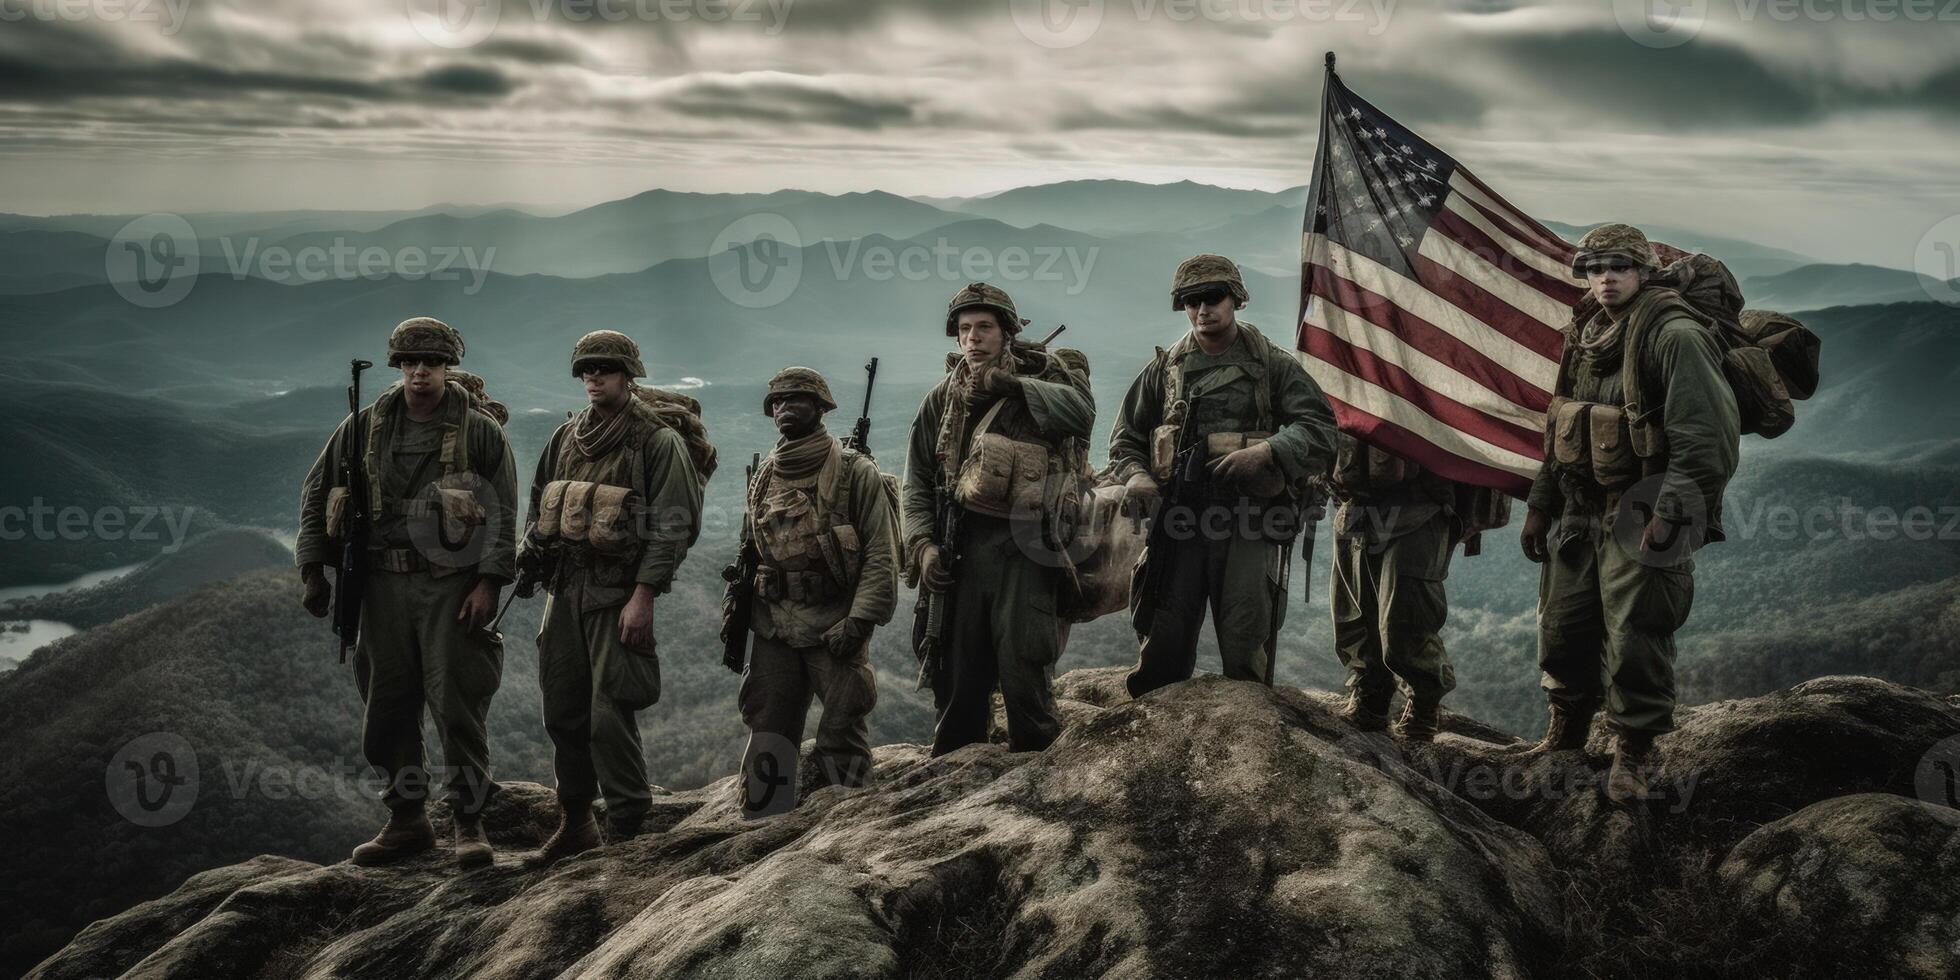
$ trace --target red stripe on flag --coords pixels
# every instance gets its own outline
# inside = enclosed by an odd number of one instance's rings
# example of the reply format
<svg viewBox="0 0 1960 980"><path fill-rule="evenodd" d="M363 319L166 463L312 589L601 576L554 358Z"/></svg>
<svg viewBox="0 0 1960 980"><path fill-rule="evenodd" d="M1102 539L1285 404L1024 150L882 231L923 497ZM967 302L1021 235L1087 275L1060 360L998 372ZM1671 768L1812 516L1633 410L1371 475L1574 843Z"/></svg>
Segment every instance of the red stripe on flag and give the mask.
<svg viewBox="0 0 1960 980"><path fill-rule="evenodd" d="M1401 368L1320 328L1302 323L1299 340L1300 349L1344 372L1397 395L1445 425L1491 444L1531 458L1542 458L1542 436L1539 432L1489 416L1424 386Z"/></svg>
<svg viewBox="0 0 1960 980"><path fill-rule="evenodd" d="M1562 238L1508 202L1465 168L1458 166L1454 173L1463 178L1481 191L1487 198L1505 208L1517 221L1538 234L1549 242L1563 242Z"/></svg>
<svg viewBox="0 0 1960 980"><path fill-rule="evenodd" d="M1492 487L1522 500L1528 495L1532 481L1514 472L1486 465L1439 448L1404 428L1330 396L1328 400L1342 431L1366 440L1385 450L1414 461L1428 469L1450 479L1474 485Z"/></svg>
<svg viewBox="0 0 1960 980"><path fill-rule="evenodd" d="M1559 359L1564 340L1563 332L1516 308L1455 271L1420 254L1412 255L1414 269L1420 284L1469 315L1509 337L1528 349L1554 361Z"/></svg>
<svg viewBox="0 0 1960 980"><path fill-rule="evenodd" d="M1541 413L1549 406L1550 393L1525 380L1488 355L1415 314L1396 306L1388 299L1346 279L1324 265L1309 265L1312 294L1395 335L1401 342L1442 363L1508 401Z"/></svg>
<svg viewBox="0 0 1960 980"><path fill-rule="evenodd" d="M1569 267L1576 252L1575 248L1558 238L1546 240L1533 233L1521 230L1511 221L1509 216L1493 210L1467 195L1459 195L1459 199L1473 207L1506 234L1519 241L1530 246L1562 266Z"/></svg>
<svg viewBox="0 0 1960 980"><path fill-rule="evenodd" d="M1484 231L1445 207L1432 222L1432 229L1441 232L1473 252L1500 272L1531 286L1563 306L1570 307L1580 299L1584 292L1567 280L1556 278L1512 255Z"/></svg>

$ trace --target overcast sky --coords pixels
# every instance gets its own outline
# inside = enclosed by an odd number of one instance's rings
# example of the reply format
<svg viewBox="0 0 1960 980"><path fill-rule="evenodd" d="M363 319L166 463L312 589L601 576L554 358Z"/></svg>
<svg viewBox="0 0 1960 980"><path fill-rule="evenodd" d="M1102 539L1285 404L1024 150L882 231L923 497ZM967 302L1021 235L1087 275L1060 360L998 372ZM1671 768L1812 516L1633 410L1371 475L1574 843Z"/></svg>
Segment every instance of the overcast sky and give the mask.
<svg viewBox="0 0 1960 980"><path fill-rule="evenodd" d="M1960 0L1690 0L1449 0L503 0L0 0L0 210L31 213L418 207L443 201L572 207L648 190L880 189L914 195L966 195L1083 176L1279 189L1308 180L1324 51L1335 50L1348 85L1454 155L1516 204L1546 219L1672 222L1785 246L1825 258L1909 266L1922 237L1960 204Z"/></svg>

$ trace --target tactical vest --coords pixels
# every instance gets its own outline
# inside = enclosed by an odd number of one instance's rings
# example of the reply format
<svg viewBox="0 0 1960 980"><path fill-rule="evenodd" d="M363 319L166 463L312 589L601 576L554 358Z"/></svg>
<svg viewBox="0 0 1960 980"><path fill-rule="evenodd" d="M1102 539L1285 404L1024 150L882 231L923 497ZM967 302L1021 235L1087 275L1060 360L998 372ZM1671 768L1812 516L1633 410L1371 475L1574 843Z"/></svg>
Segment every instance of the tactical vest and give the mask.
<svg viewBox="0 0 1960 980"><path fill-rule="evenodd" d="M1575 480L1611 492L1621 490L1643 478L1665 470L1668 456L1664 426L1665 404L1654 401L1664 389L1649 363L1655 337L1662 326L1676 317L1707 322L1673 290L1651 287L1638 296L1619 329L1623 332L1620 369L1603 376L1577 366L1586 359L1577 342L1584 324L1575 324L1565 346L1553 397L1546 412L1545 453L1567 482Z"/></svg>
<svg viewBox="0 0 1960 980"><path fill-rule="evenodd" d="M661 428L651 409L638 399L627 400L625 430L613 449L596 458L587 458L579 449L569 421L561 431L552 481L542 490L538 519L531 534L539 542L561 549L576 565L593 567L600 584L617 585L639 560L645 546L641 508L643 504L637 489L649 478L645 470L645 447Z"/></svg>
<svg viewBox="0 0 1960 980"><path fill-rule="evenodd" d="M1150 468L1153 478L1168 483L1190 405L1185 395L1188 387L1185 360L1197 348L1195 337L1189 333L1167 349L1158 348L1153 365L1163 376L1163 422L1152 431ZM1241 322L1238 326L1255 356L1241 366L1251 378L1255 405L1255 424L1251 431L1206 433L1205 455L1208 460L1265 441L1274 433L1274 388L1278 379L1268 368L1267 359L1273 346L1252 325Z"/></svg>
<svg viewBox="0 0 1960 980"><path fill-rule="evenodd" d="M398 427L393 424L405 407L402 382L396 382L380 394L368 412L363 463L368 489L371 521L385 517L417 518L435 516L442 520L442 534L447 540L460 542L487 518L475 494L479 480L470 468L469 447L473 425L497 421L483 412L469 391L456 381L447 381L439 419L443 432L437 458L438 474L434 482L435 499L384 495L384 466L391 465ZM344 485L330 488L326 504L326 536L338 540L344 530L347 489ZM397 565L418 564L405 556L384 564L392 570L411 570ZM371 547L376 550L390 550L385 542L373 537Z"/></svg>
<svg viewBox="0 0 1960 980"><path fill-rule="evenodd" d="M778 479L774 454L765 459L755 474L746 506L758 559L754 589L763 599L821 605L853 594L862 568L863 542L851 519L846 472L862 455L839 445L833 438L829 455L814 476L796 480Z"/></svg>
<svg viewBox="0 0 1960 980"><path fill-rule="evenodd" d="M964 450L958 460L948 460L954 500L963 508L989 517L1040 518L1045 539L1052 545L1072 539L1083 494L1090 477L1085 440L1074 438L1014 438L994 429L1012 399L1001 398L990 404L966 438ZM1059 348L1051 351L1038 345L1016 343L1011 348L1017 375L1055 383L1066 383L1071 371L1088 372L1087 358L1075 349ZM950 373L961 360L957 353L948 354L947 366ZM958 397L948 385L948 400Z"/></svg>

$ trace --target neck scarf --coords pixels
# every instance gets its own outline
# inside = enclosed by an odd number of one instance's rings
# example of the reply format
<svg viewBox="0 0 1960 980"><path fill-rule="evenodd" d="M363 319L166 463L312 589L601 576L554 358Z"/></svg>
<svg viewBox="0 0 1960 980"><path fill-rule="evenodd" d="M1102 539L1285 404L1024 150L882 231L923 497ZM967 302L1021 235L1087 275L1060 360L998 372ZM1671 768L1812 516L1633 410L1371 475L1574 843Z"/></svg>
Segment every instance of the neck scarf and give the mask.
<svg viewBox="0 0 1960 980"><path fill-rule="evenodd" d="M834 441L820 422L813 431L798 439L783 439L778 443L773 452L776 473L786 479L795 480L804 479L818 472L829 457Z"/></svg>
<svg viewBox="0 0 1960 980"><path fill-rule="evenodd" d="M602 419L594 406L589 405L579 413L575 420L572 436L578 450L586 459L595 459L608 453L618 446L625 434L629 415L632 409L631 399L638 397L635 389L629 386L626 404L609 419Z"/></svg>

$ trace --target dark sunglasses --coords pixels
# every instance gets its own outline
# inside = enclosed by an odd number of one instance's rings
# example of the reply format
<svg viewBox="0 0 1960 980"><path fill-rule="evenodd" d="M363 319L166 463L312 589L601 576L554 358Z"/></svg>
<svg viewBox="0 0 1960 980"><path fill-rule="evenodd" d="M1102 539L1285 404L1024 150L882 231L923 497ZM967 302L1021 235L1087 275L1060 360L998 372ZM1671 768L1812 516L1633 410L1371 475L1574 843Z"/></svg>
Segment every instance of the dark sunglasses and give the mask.
<svg viewBox="0 0 1960 980"><path fill-rule="evenodd" d="M1587 275L1602 275L1608 273L1623 273L1631 271L1635 268L1634 263L1626 260L1612 260L1608 261L1591 262L1586 264L1584 270Z"/></svg>
<svg viewBox="0 0 1960 980"><path fill-rule="evenodd" d="M1187 309L1199 306L1207 306L1217 304L1226 299L1230 294L1229 290L1222 288L1209 288L1185 293L1179 297L1181 306Z"/></svg>

